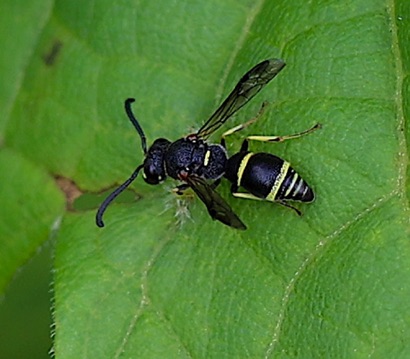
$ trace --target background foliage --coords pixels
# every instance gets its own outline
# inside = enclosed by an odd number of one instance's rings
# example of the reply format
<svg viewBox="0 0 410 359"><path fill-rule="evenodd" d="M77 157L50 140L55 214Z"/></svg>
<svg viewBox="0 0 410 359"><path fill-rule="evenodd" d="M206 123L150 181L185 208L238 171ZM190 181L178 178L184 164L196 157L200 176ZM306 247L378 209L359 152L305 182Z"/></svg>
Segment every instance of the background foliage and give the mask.
<svg viewBox="0 0 410 359"><path fill-rule="evenodd" d="M53 314L54 350L58 357L219 358L223 357L310 358L408 357L410 353L409 278L410 273L408 155L409 79L409 38L410 5L404 1L367 0L302 2L298 1L135 1L4 1L0 6L1 76L0 95L0 286L3 292L17 270L32 257L50 237L54 243ZM67 210L65 194L99 192L123 181L142 160L139 139L123 112L124 98L136 97L135 111L150 140L163 136L174 140L200 126L249 67L270 56L284 58L288 67L231 122L237 124L253 116L264 99L272 102L262 119L246 132L229 138L231 154L240 147L241 137L248 134L291 134L321 122L324 128L314 134L285 144L251 144L254 151L269 151L288 159L317 192L317 202L300 207L305 214L301 219L282 206L230 198L227 182L219 190L250 229L240 233L211 220L198 199L188 202L191 218L181 223L174 213L184 211L169 192L172 183L159 187L146 186L140 178L132 186L138 200L114 205L107 210L103 231L94 225L95 209Z"/></svg>

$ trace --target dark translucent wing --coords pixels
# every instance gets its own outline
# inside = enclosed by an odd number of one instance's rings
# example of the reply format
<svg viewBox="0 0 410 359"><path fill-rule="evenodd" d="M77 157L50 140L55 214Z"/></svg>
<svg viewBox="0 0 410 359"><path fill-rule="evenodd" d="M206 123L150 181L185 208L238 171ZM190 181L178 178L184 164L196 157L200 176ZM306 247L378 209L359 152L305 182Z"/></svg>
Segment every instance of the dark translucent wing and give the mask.
<svg viewBox="0 0 410 359"><path fill-rule="evenodd" d="M271 59L261 62L244 75L231 93L209 119L200 129L197 133L197 137L206 138L215 131L222 125L237 111L242 107L250 100L271 80L280 72L285 65L282 59Z"/></svg>
<svg viewBox="0 0 410 359"><path fill-rule="evenodd" d="M234 228L244 230L247 228L221 196L211 188L211 186L203 179L199 177L195 176L188 176L187 181L190 186L206 206L211 217L218 220L223 223Z"/></svg>

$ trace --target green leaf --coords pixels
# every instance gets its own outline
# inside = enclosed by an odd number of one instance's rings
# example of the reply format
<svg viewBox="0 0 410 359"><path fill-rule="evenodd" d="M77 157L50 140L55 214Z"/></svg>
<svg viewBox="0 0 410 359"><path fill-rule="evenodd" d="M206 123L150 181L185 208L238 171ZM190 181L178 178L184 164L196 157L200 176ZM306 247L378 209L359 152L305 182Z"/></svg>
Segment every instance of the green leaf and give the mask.
<svg viewBox="0 0 410 359"><path fill-rule="evenodd" d="M0 154L0 195L1 201L0 214L0 289L3 291L17 269L33 256L45 240L49 238L52 231L52 226L56 224L58 217L63 211L63 197L52 180L45 172L19 154L10 149L1 149Z"/></svg>
<svg viewBox="0 0 410 359"><path fill-rule="evenodd" d="M10 86L2 85L6 110L2 123L4 167L0 173L9 173L6 195L12 193L6 204L27 197L26 204L7 212L14 224L5 235L0 231L0 243L7 243L9 233L15 234L15 246L23 246L19 226L37 246L49 236L44 230L51 227L61 208L61 195L56 195L52 178L57 175L70 179L82 192L97 192L124 181L143 160L139 137L124 114L123 100L135 96L134 110L150 142L161 136L174 140L199 128L247 70L264 58L281 57L288 66L223 129L244 122L255 115L264 99L272 102L261 119L247 130L228 138L230 154L238 150L246 134L293 134L320 122L324 127L311 135L282 144L250 143L253 151L272 152L286 159L314 189L318 199L312 205L297 205L305 215L300 218L284 207L270 203L233 199L226 180L218 190L248 227L247 232L236 231L210 219L201 201L188 198L184 205L170 193L172 181L162 186L147 186L140 177L131 186L139 196L135 203L113 203L106 212L104 230L94 226L95 210L65 214L57 235L54 284L55 352L59 357L136 357L140 358L221 357L311 358L324 357L406 357L410 356L409 278L410 269L408 157L409 73L408 43L410 7L404 0L388 4L381 0L299 3L295 1L179 2L120 1L76 2L58 1L43 17L36 34L21 33L26 45L17 50L16 71L2 71L13 81L11 74L24 73ZM49 175L40 181L47 187L35 185L36 175ZM24 255L8 268L15 268L30 251L24 250ZM188 207L191 219L179 220ZM44 227L40 238L36 231L39 221ZM219 142L219 132L212 141ZM38 219L27 223L24 218Z"/></svg>

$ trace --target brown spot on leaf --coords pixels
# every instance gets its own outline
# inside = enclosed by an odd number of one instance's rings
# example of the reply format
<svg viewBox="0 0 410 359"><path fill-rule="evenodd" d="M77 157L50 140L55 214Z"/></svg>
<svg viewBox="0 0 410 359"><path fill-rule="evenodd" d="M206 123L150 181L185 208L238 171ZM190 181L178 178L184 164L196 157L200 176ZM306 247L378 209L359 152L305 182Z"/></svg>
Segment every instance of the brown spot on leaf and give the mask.
<svg viewBox="0 0 410 359"><path fill-rule="evenodd" d="M52 46L48 52L44 56L43 54L43 59L44 63L48 66L52 66L55 63L58 56L61 51L63 44L61 41L57 40L55 40L52 45Z"/></svg>
<svg viewBox="0 0 410 359"><path fill-rule="evenodd" d="M56 176L55 178L57 184L64 193L66 197L67 207L68 210L74 210L73 208L73 204L75 200L83 194L83 193L77 186L74 181L71 180L67 178L60 176Z"/></svg>

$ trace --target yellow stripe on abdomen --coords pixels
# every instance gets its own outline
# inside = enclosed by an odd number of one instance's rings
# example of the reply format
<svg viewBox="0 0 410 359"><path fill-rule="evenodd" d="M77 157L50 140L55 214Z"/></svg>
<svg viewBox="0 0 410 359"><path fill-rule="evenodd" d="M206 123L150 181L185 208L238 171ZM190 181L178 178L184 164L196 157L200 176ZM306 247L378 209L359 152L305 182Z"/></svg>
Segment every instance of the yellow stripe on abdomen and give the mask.
<svg viewBox="0 0 410 359"><path fill-rule="evenodd" d="M241 180L244 172L249 160L253 155L253 153L248 153L248 154L244 156L240 163L237 173L237 186L239 187L241 184Z"/></svg>
<svg viewBox="0 0 410 359"><path fill-rule="evenodd" d="M277 195L279 189L285 179L290 166L289 162L284 161L279 173L274 183L270 192L266 197L266 200L274 202Z"/></svg>
<svg viewBox="0 0 410 359"><path fill-rule="evenodd" d="M284 195L284 197L287 197L290 193L295 185L297 180L299 176L296 172L294 172L291 184L289 186Z"/></svg>

